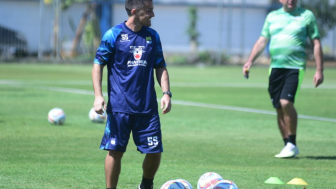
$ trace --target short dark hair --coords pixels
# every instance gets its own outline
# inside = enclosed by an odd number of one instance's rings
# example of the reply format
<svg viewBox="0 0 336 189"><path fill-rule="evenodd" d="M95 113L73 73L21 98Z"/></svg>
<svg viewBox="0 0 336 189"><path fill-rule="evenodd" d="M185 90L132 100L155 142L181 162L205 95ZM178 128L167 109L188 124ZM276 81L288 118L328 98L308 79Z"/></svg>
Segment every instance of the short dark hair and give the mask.
<svg viewBox="0 0 336 189"><path fill-rule="evenodd" d="M145 2L149 1L153 1L151 0L125 0L125 8L128 15L129 16L131 16L131 10L134 9L140 10L141 9L145 6Z"/></svg>

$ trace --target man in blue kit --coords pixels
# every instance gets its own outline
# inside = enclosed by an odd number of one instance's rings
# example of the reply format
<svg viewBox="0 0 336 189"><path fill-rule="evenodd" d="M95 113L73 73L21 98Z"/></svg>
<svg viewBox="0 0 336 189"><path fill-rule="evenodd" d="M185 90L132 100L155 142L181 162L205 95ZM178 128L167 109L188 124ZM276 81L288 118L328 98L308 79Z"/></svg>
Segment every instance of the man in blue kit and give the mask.
<svg viewBox="0 0 336 189"><path fill-rule="evenodd" d="M95 96L94 108L97 113L101 114L106 110L108 117L104 134L100 148L108 151L105 161L105 166L106 188L113 189L117 187L118 180L121 169L121 160L127 146L131 132L138 151L146 154L142 165L143 173L143 177L138 189L153 189L153 181L160 164L161 154L163 152L161 130L156 93L154 87L154 68L157 81L161 87L163 94L161 101L162 114L167 114L171 108L171 99L172 95L170 91L169 81L169 77L163 55L161 43L158 33L154 30L150 28L151 24L151 18L155 16L153 10L153 4L152 0L125 0L125 6L128 16L128 20L114 27L106 32L97 51L92 71L92 77ZM103 68L107 64L108 76L108 101L105 102L102 92L102 82Z"/></svg>

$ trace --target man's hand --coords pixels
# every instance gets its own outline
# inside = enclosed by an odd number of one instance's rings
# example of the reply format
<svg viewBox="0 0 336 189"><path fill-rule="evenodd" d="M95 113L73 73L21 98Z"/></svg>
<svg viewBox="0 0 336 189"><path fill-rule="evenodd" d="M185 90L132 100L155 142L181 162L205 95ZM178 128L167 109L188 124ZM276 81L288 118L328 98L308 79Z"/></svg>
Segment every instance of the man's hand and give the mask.
<svg viewBox="0 0 336 189"><path fill-rule="evenodd" d="M314 76L314 80L313 80L315 87L317 87L321 84L322 84L324 79L323 72L319 71L316 71L315 75Z"/></svg>
<svg viewBox="0 0 336 189"><path fill-rule="evenodd" d="M106 110L106 104L103 96L97 96L99 97L95 97L94 105L94 109L96 113L101 114L103 114Z"/></svg>
<svg viewBox="0 0 336 189"><path fill-rule="evenodd" d="M243 74L245 78L248 78L249 76L249 72L251 65L252 67L252 62L249 61L247 62L243 65Z"/></svg>
<svg viewBox="0 0 336 189"><path fill-rule="evenodd" d="M162 112L164 114L169 113L171 109L171 100L169 95L167 94L165 94L161 99L161 109L163 109Z"/></svg>

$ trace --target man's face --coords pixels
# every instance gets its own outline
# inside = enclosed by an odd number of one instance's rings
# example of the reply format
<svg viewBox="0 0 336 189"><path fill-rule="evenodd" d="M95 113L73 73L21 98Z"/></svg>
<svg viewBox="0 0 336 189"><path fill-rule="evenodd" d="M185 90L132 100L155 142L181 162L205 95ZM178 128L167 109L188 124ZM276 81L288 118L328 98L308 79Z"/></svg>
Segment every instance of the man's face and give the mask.
<svg viewBox="0 0 336 189"><path fill-rule="evenodd" d="M154 12L153 11L154 8L153 3L152 1L147 1L146 0L145 5L141 10L137 10L137 12L136 17L138 18L137 20L144 26L150 27L151 25L151 18L155 16Z"/></svg>
<svg viewBox="0 0 336 189"><path fill-rule="evenodd" d="M285 10L285 11L290 12L296 9L297 1L298 0L279 0L279 1L283 6Z"/></svg>

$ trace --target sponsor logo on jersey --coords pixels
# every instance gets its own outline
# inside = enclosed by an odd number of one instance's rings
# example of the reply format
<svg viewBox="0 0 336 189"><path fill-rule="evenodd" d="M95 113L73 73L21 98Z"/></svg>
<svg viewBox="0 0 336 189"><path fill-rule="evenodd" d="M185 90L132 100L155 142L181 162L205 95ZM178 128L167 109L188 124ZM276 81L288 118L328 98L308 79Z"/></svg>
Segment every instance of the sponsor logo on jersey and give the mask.
<svg viewBox="0 0 336 189"><path fill-rule="evenodd" d="M120 42L125 42L130 41L128 38L128 34L121 34L121 38Z"/></svg>
<svg viewBox="0 0 336 189"><path fill-rule="evenodd" d="M146 37L146 43L151 44L152 44L152 40L150 36L148 37Z"/></svg>
<svg viewBox="0 0 336 189"><path fill-rule="evenodd" d="M141 60L143 53L145 53L145 51L143 49L146 47L144 46L130 46L131 51L129 52L132 53L133 53L133 58L134 56L135 61L128 61L127 65L129 66L127 67L140 66L147 66L147 61L145 60Z"/></svg>

